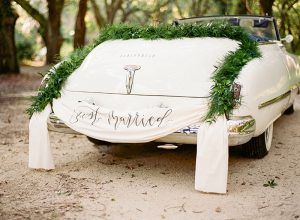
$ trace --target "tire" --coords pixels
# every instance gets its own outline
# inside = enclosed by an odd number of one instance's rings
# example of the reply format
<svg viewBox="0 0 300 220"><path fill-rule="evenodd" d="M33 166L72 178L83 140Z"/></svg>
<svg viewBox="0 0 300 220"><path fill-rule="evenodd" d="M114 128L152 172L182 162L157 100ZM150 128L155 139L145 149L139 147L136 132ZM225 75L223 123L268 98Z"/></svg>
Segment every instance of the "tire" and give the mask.
<svg viewBox="0 0 300 220"><path fill-rule="evenodd" d="M87 139L92 143L96 145L109 145L112 143L109 142L100 140L90 137L87 136Z"/></svg>
<svg viewBox="0 0 300 220"><path fill-rule="evenodd" d="M242 148L242 152L243 156L250 158L257 158L259 159L265 157L268 153L271 147L273 134L273 122L266 130L264 133L256 137L254 137L247 143L241 146Z"/></svg>
<svg viewBox="0 0 300 220"><path fill-rule="evenodd" d="M286 115L290 115L294 113L294 105L293 104L288 108L284 111L285 116Z"/></svg>

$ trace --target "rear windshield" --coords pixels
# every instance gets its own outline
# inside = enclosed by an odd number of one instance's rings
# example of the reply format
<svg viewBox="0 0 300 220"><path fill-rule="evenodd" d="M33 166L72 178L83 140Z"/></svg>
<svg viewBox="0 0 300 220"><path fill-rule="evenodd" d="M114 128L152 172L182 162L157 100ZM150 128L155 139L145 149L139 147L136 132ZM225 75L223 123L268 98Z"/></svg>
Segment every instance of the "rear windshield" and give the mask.
<svg viewBox="0 0 300 220"><path fill-rule="evenodd" d="M273 20L265 18L237 17L205 17L207 18L202 18L188 19L180 20L179 23L196 23L201 24L206 23L210 23L214 21L223 21L221 20L228 22L232 25L234 26L238 26L242 27L248 32L250 37L254 40L258 42L262 42L271 41L277 40L276 30L275 29Z"/></svg>

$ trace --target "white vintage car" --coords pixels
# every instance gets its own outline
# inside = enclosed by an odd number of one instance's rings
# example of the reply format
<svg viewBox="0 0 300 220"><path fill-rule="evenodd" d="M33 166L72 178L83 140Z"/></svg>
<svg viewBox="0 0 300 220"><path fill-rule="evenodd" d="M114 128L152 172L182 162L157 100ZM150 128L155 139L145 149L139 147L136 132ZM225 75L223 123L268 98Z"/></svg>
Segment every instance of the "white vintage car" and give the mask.
<svg viewBox="0 0 300 220"><path fill-rule="evenodd" d="M145 41L137 39L127 41L115 40L103 43L92 51L77 70L69 77L61 92L62 97L75 97L78 102L87 104L73 109L73 114L68 121L61 119L67 109L60 108L48 119L48 129L68 133L79 132L90 136L89 140L95 143L122 142L146 142L150 140L146 138L139 141L130 141L131 133L139 133L138 129L133 130L129 133L120 133L119 138L100 138L86 127L81 129L73 125L81 119L89 119L91 126L102 118L97 109L92 106L102 106L102 112L108 114L108 122L115 120L113 124L115 131L120 123L130 128L130 123L126 124L125 118L117 115L119 111L127 111L136 112L130 115L138 126L154 125L159 127L172 111L168 106L188 106L193 104L206 105L212 84L211 79L215 67L228 52L235 50L239 46L238 42L222 38L200 38L198 39L182 39L167 41L160 40L152 41ZM259 43L259 47L262 57L251 60L241 71L235 82L235 91L237 98L241 98L241 104L234 109L231 115L227 116L228 133L230 146L242 145L245 155L250 157L261 158L267 154L271 147L274 121L284 113L293 113L293 104L296 94L299 93L300 69L298 58L286 51L284 44L292 41L292 35L280 38L275 19L271 17L245 16L220 16L216 17L204 17L176 20L173 25L180 25L188 23L207 23L217 20L224 20L235 26L241 26L248 32L251 38ZM199 122L191 124L156 140L157 142L191 144L195 144L198 127L201 122L199 117ZM145 119L143 113L139 113L140 109L150 109L155 106L166 110L158 117L149 117ZM67 106L67 101L62 105Z"/></svg>

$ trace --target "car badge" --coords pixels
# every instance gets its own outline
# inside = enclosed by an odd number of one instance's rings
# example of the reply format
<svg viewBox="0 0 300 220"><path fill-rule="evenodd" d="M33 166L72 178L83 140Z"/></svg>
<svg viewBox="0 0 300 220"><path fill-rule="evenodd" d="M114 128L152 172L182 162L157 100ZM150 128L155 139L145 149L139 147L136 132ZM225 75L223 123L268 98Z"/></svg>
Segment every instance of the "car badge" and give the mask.
<svg viewBox="0 0 300 220"><path fill-rule="evenodd" d="M127 94L130 94L132 90L133 82L135 74L135 72L141 68L141 66L135 65L126 65L125 67L124 65L124 70L128 71L128 73L126 77L126 86Z"/></svg>

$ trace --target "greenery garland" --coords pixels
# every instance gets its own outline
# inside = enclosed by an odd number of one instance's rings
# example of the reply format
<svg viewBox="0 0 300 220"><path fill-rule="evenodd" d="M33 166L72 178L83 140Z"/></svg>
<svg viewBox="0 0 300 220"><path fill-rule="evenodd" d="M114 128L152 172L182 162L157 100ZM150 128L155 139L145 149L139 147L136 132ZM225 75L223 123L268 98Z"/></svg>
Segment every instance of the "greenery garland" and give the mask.
<svg viewBox="0 0 300 220"><path fill-rule="evenodd" d="M233 96L232 88L234 81L238 76L242 68L251 60L261 56L256 42L252 40L246 32L240 27L235 27L226 22L215 22L217 23L199 24L186 24L177 26L167 25L153 26L119 25L108 26L101 30L101 35L96 39L94 43L85 47L76 50L71 54L69 58L56 67L54 67L48 71L46 79L45 86L41 86L38 92L37 96L33 97L32 105L26 110L30 117L36 112L41 112L52 100L60 97L60 90L70 74L72 74L81 64L87 55L98 45L108 40L122 39L125 40L141 38L147 40L163 39L194 38L203 37L226 38L232 39L240 42L240 48L233 52L230 52L225 56L223 64L217 67L212 77L213 85L210 92L209 108L205 120L210 121L214 120L216 116L228 114L233 110L237 102Z"/></svg>

